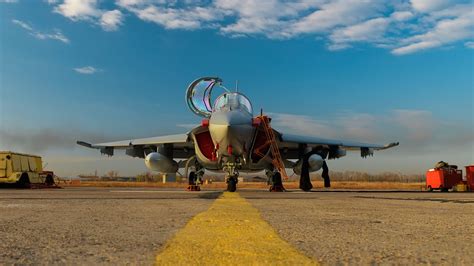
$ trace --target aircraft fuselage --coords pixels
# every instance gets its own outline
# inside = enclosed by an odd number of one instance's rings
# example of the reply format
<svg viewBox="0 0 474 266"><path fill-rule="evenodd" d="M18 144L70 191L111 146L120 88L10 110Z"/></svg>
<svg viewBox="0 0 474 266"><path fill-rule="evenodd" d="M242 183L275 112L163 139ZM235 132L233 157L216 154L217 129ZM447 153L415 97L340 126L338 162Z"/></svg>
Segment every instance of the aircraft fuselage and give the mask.
<svg viewBox="0 0 474 266"><path fill-rule="evenodd" d="M224 159L228 161L235 161L236 158L244 158L250 148L251 142L255 129L252 125L252 115L238 109L236 110L227 110L217 111L212 114L209 120L209 131L215 146L218 158L216 159Z"/></svg>

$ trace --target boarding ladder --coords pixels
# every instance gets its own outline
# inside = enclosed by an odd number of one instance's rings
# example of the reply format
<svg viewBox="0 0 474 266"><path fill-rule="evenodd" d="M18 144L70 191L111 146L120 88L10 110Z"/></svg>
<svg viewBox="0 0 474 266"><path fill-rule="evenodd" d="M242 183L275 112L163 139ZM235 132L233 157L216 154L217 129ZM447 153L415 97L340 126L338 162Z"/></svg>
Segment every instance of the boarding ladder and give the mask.
<svg viewBox="0 0 474 266"><path fill-rule="evenodd" d="M264 131L266 136L267 141L259 147L254 150L255 154L256 154L264 159L265 155L262 151L267 147L270 146L270 150L272 155L272 163L274 166L280 173L283 179L286 180L288 179L288 176L278 147L273 129L271 128L269 116L261 115L257 117L261 122Z"/></svg>

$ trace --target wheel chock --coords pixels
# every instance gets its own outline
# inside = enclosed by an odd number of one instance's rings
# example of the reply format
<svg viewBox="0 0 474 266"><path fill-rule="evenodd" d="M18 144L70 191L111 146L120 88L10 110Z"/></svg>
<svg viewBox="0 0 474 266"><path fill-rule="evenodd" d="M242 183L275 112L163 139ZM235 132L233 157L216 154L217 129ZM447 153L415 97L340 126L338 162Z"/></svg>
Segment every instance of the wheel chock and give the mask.
<svg viewBox="0 0 474 266"><path fill-rule="evenodd" d="M272 192L284 192L286 191L284 187L282 186L280 186L274 185L270 187L269 191Z"/></svg>
<svg viewBox="0 0 474 266"><path fill-rule="evenodd" d="M186 189L186 191L200 191L200 186L196 185L189 185Z"/></svg>

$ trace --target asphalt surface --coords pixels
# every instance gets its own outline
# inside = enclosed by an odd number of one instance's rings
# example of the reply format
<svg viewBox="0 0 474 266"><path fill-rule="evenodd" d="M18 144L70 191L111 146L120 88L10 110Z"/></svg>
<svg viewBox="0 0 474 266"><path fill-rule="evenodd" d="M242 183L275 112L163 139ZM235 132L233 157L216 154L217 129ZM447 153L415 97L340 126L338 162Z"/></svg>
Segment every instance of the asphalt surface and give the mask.
<svg viewBox="0 0 474 266"><path fill-rule="evenodd" d="M78 264L82 265L105 264L116 265L133 264L150 265L154 263L156 254L171 236L184 226L189 219L200 212L205 211L220 193L187 193L181 190L164 192L142 189L109 189L82 188L78 189L28 190L0 190L0 264L40 264L45 265L56 264Z"/></svg>
<svg viewBox="0 0 474 266"><path fill-rule="evenodd" d="M323 264L431 264L474 265L474 193L464 193L360 191L328 192L330 191L271 193L266 191L242 190L238 194L260 212L261 217L273 227L281 238L302 253ZM184 227L191 218L209 209L221 191L185 192L179 189L101 188L68 188L45 190L0 190L0 264L112 264L116 265L131 264L150 265L154 263L156 256L165 249L165 244Z"/></svg>
<svg viewBox="0 0 474 266"><path fill-rule="evenodd" d="M406 192L358 192L326 192L269 194L241 193L252 205L259 209L264 219L268 221L287 242L323 264L333 265L346 264L367 265L381 264L412 265L416 264L453 265L474 265L474 193Z"/></svg>

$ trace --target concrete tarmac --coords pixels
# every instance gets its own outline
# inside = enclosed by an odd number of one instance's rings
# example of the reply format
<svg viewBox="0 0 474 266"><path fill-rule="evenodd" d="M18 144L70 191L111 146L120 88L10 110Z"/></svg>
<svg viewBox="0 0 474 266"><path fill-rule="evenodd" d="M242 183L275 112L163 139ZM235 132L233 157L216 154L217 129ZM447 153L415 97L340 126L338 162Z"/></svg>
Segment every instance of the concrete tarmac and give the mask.
<svg viewBox="0 0 474 266"><path fill-rule="evenodd" d="M431 264L474 265L473 251L474 247L474 193L463 193L364 191L327 191L272 193L262 190L240 190L239 195L259 211L261 217L273 227L281 238L305 255L322 264ZM207 210L222 191L185 192L180 189L117 188L67 188L46 190L0 190L0 265L23 264L131 264L150 265L154 263L156 256L164 250L166 243L196 215Z"/></svg>

